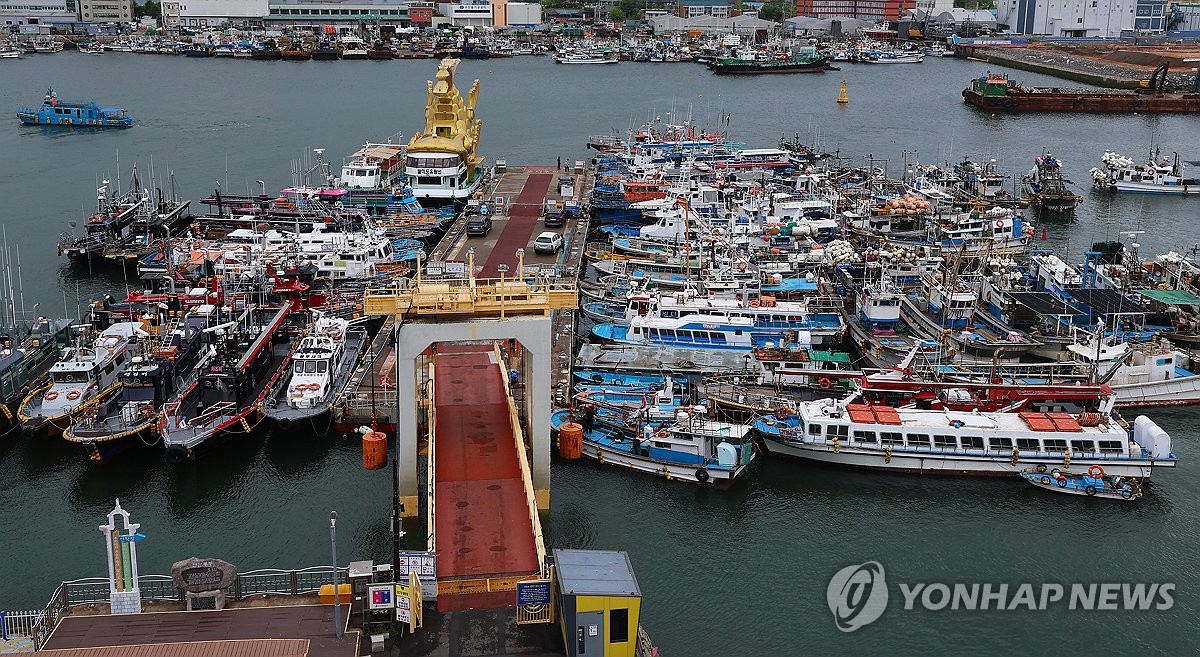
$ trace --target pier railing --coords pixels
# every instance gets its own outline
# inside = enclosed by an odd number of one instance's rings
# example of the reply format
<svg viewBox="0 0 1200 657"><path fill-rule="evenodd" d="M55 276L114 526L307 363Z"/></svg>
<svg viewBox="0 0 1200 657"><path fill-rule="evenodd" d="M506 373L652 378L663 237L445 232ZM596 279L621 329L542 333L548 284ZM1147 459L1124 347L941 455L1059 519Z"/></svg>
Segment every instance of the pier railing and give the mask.
<svg viewBox="0 0 1200 657"><path fill-rule="evenodd" d="M481 279L467 278L415 281L405 278L392 286L371 288L364 294L364 313L370 315L415 316L452 316L475 315L500 316L526 314L548 314L551 310L577 307L578 295L574 280L540 278L531 283L521 279Z"/></svg>
<svg viewBox="0 0 1200 657"><path fill-rule="evenodd" d="M73 605L109 602L109 583L107 578L96 577L64 581L58 587L43 610L0 612L0 625L6 637L30 636L33 640L35 650L40 650L61 619ZM263 569L239 573L233 585L224 590L227 599L238 601L257 595L273 595L294 596L317 593L323 584L333 584L333 566L314 566L302 569ZM139 575L138 586L142 600L185 602L186 598L184 591L176 587L170 575ZM348 569L339 566L339 582L347 581Z"/></svg>

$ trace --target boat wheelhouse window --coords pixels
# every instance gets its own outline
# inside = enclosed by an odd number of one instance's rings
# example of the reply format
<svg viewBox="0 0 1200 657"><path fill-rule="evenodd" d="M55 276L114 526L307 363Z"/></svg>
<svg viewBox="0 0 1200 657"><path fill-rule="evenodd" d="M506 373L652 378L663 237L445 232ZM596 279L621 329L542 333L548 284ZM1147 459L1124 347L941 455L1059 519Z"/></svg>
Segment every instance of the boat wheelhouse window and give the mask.
<svg viewBox="0 0 1200 657"><path fill-rule="evenodd" d="M978 436L962 436L960 440L963 449L973 449L982 450L984 446L983 438Z"/></svg>
<svg viewBox="0 0 1200 657"><path fill-rule="evenodd" d="M992 437L988 439L989 448L992 450L1004 450L1011 451L1013 444L1012 439L1007 437Z"/></svg>
<svg viewBox="0 0 1200 657"><path fill-rule="evenodd" d="M55 383L84 383L88 381L88 374L84 371L60 371L53 373L52 378Z"/></svg>
<svg viewBox="0 0 1200 657"><path fill-rule="evenodd" d="M956 436L950 435L933 435L933 441L934 447L941 449L956 449L958 446L958 442Z"/></svg>
<svg viewBox="0 0 1200 657"><path fill-rule="evenodd" d="M808 425L808 433L813 436L818 436L822 435L822 425L814 423Z"/></svg>
<svg viewBox="0 0 1200 657"><path fill-rule="evenodd" d="M657 448L669 449L673 446L667 442L653 441L652 445Z"/></svg>
<svg viewBox="0 0 1200 657"><path fill-rule="evenodd" d="M1124 447L1120 441L1113 441L1103 440L1098 442L1100 453L1124 453Z"/></svg>
<svg viewBox="0 0 1200 657"><path fill-rule="evenodd" d="M927 448L931 445L929 434L913 433L907 435L907 442L910 447Z"/></svg>
<svg viewBox="0 0 1200 657"><path fill-rule="evenodd" d="M831 438L836 436L842 439L847 438L849 431L848 425L830 425L829 427L828 436Z"/></svg>
<svg viewBox="0 0 1200 657"><path fill-rule="evenodd" d="M872 431L856 431L853 432L853 442L876 444L876 434Z"/></svg>
<svg viewBox="0 0 1200 657"><path fill-rule="evenodd" d="M726 344L726 338L724 334L720 333L711 333L711 342L714 344Z"/></svg>
<svg viewBox="0 0 1200 657"><path fill-rule="evenodd" d="M880 436L881 440L881 444L885 446L900 445L903 443L903 438L901 433L897 432L881 432Z"/></svg>
<svg viewBox="0 0 1200 657"><path fill-rule="evenodd" d="M443 183L441 177L419 176L417 178L417 184L421 186L439 186Z"/></svg>
<svg viewBox="0 0 1200 657"><path fill-rule="evenodd" d="M126 401L152 401L154 398L154 389L153 385L148 385L132 386L126 385L123 389L123 395Z"/></svg>
<svg viewBox="0 0 1200 657"><path fill-rule="evenodd" d="M679 341L692 341L692 330L687 330L680 329L676 331L676 336Z"/></svg>
<svg viewBox="0 0 1200 657"><path fill-rule="evenodd" d="M739 336L743 335L743 331L740 329L738 329L734 331L735 336Z"/></svg>
<svg viewBox="0 0 1200 657"><path fill-rule="evenodd" d="M1052 439L1048 438L1043 440L1043 448L1045 452L1052 453L1056 452L1059 453L1067 451L1067 441L1064 439Z"/></svg>
<svg viewBox="0 0 1200 657"><path fill-rule="evenodd" d="M328 362L323 360L317 362L316 373L326 373L328 368Z"/></svg>
<svg viewBox="0 0 1200 657"><path fill-rule="evenodd" d="M115 363L110 363L103 368L103 374L107 376L113 372L115 368Z"/></svg>
<svg viewBox="0 0 1200 657"><path fill-rule="evenodd" d="M1026 452L1030 451L1035 452L1040 451L1040 447L1039 440L1035 438L1018 438L1016 441L1017 448L1022 452Z"/></svg>
<svg viewBox="0 0 1200 657"><path fill-rule="evenodd" d="M1070 443L1072 452L1081 453L1095 453L1096 449L1094 440L1072 440Z"/></svg>

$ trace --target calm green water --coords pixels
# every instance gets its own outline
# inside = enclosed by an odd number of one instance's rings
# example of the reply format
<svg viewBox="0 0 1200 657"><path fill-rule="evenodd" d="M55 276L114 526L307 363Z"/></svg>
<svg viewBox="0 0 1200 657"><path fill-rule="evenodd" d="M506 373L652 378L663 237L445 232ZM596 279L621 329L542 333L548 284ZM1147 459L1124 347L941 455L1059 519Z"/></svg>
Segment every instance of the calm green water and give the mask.
<svg viewBox="0 0 1200 657"><path fill-rule="evenodd" d="M1014 482L906 477L764 460L744 487L721 494L583 463L555 463L548 533L553 546L630 550L646 600L643 623L668 655L1033 654L1089 649L1106 653L1181 655L1200 652L1200 562L1193 544L1200 533L1200 495L1194 490L1196 411L1178 410L1150 414L1174 436L1183 464L1156 477L1152 493L1136 505L1094 503L1042 494ZM291 162L322 146L336 163L364 142L419 129L432 62L269 63L113 54L97 57L68 53L4 62L0 68L0 110L38 102L49 84L63 96L128 107L139 124L133 130L90 134L49 132L8 123L0 132L0 216L10 247L20 245L26 304L58 312L103 291L123 291L123 277L70 270L53 255L56 236L93 204L96 182L138 164L144 181L174 171L178 190L194 200L216 188L253 193L260 178L273 190L290 183ZM964 107L958 92L985 65L944 59L911 66L848 66L840 73L767 79L722 79L695 65L556 66L546 58L462 63L460 86L481 77L482 151L516 164L585 158L584 138L672 111L705 119L729 112L734 139L768 147L783 133L819 136L825 149L861 159L868 153L891 159L890 172L899 173L902 150L918 150L923 161L993 158L1018 176L1045 147L1060 157L1081 191L1105 148L1137 156L1153 142L1200 160L1195 118L1139 116L991 117ZM117 496L143 525L142 573L165 572L171 562L190 555L222 557L244 568L304 566L329 561L325 518L331 508L339 512L340 557L383 559L389 550L389 475L361 470L357 445L289 434L234 443L206 461L169 469L154 455L133 455L98 468L61 440L34 444L13 436L1 447L0 556L11 565L0 583L0 608L39 608L60 579L102 575L105 552L96 529ZM1169 611L1069 611L1061 604L1048 611L905 611L896 583L1176 583L1175 604ZM1049 243L1077 257L1086 245L1125 230L1142 230L1143 252L1190 248L1198 239L1196 201L1100 196L1088 192L1076 224L1051 226ZM825 588L834 571L869 559L882 562L892 586L892 603L880 620L851 634L839 633L826 606ZM833 103L842 76L849 82L850 106Z"/></svg>

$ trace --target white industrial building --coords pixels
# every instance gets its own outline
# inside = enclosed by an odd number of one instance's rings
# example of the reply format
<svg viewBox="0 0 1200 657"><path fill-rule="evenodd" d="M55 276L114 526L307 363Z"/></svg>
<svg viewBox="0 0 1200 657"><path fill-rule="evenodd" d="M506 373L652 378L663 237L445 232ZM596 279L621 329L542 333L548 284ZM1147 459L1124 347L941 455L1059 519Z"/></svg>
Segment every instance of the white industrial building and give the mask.
<svg viewBox="0 0 1200 657"><path fill-rule="evenodd" d="M1122 31L1161 32L1166 29L1168 17L1168 0L1070 0L1054 2L1043 0L997 0L996 17L998 22L1018 34L1063 37L1119 37Z"/></svg>
<svg viewBox="0 0 1200 657"><path fill-rule="evenodd" d="M449 18L452 25L461 26L493 26L493 5L489 2L484 2L460 3L441 3L437 5L439 13L443 16Z"/></svg>
<svg viewBox="0 0 1200 657"><path fill-rule="evenodd" d="M0 0L0 25L12 28L23 25L32 25L47 22L58 22L77 19L77 6L75 0Z"/></svg>
<svg viewBox="0 0 1200 657"><path fill-rule="evenodd" d="M84 22L120 22L127 23L134 20L134 0L78 0L78 18Z"/></svg>
<svg viewBox="0 0 1200 657"><path fill-rule="evenodd" d="M188 28L200 28L251 25L261 25L264 17L268 14L268 0L179 0L175 2L162 2L163 24L165 28L172 29L181 27Z"/></svg>

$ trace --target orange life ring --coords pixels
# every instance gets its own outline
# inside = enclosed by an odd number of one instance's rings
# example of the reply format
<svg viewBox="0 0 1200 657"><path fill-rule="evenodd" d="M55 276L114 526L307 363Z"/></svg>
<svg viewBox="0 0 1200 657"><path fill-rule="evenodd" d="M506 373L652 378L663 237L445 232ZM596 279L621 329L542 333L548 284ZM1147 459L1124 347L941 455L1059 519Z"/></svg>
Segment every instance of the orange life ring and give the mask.
<svg viewBox="0 0 1200 657"><path fill-rule="evenodd" d="M314 391L320 390L322 386L318 383L312 383L308 385L308 389Z"/></svg>
<svg viewBox="0 0 1200 657"><path fill-rule="evenodd" d="M44 398L46 400L51 401L55 399L59 396L58 392L54 390L50 390L45 393Z"/></svg>
<svg viewBox="0 0 1200 657"><path fill-rule="evenodd" d="M1103 468L1099 465L1091 465L1087 471L1089 476L1095 478L1102 478L1105 476L1105 472Z"/></svg>
<svg viewBox="0 0 1200 657"><path fill-rule="evenodd" d="M668 437L668 432L664 429L658 429L653 435L655 438L664 439Z"/></svg>
<svg viewBox="0 0 1200 657"><path fill-rule="evenodd" d="M782 406L776 409L776 418L780 420L786 420L789 415L789 409Z"/></svg>
<svg viewBox="0 0 1200 657"><path fill-rule="evenodd" d="M830 389L833 383L831 379L827 377L822 377L818 380L818 384L821 389Z"/></svg>
<svg viewBox="0 0 1200 657"><path fill-rule="evenodd" d="M72 390L66 393L66 398L73 401L80 397L80 392L77 390Z"/></svg>
<svg viewBox="0 0 1200 657"><path fill-rule="evenodd" d="M752 308L756 308L760 307L761 304L759 300L751 300L748 305Z"/></svg>

